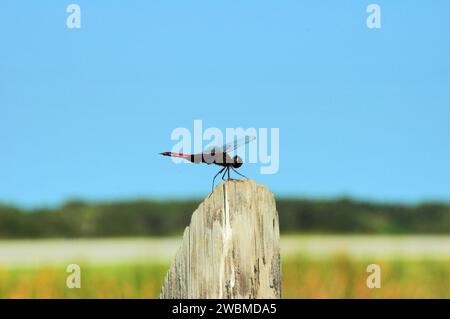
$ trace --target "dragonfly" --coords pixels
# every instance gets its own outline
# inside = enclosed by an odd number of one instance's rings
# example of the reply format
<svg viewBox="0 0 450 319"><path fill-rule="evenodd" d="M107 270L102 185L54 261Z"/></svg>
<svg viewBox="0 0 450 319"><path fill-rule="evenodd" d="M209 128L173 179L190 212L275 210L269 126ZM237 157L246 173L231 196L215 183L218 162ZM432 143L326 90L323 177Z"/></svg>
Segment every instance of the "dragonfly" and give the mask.
<svg viewBox="0 0 450 319"><path fill-rule="evenodd" d="M242 166L243 162L242 158L237 155L232 157L229 153L246 144L247 144L256 139L257 138L251 135L246 135L243 137L234 139L233 142L227 143L222 146L212 146L205 149L202 153L192 154L187 154L172 152L163 152L159 155L182 158L193 163L205 163L209 165L212 164L217 165L222 167L214 177L212 183L212 191L214 187L215 180L218 175L222 173L222 179L223 181L226 174L229 181L230 179L230 170L232 170L239 175L247 179L247 177L235 170Z"/></svg>

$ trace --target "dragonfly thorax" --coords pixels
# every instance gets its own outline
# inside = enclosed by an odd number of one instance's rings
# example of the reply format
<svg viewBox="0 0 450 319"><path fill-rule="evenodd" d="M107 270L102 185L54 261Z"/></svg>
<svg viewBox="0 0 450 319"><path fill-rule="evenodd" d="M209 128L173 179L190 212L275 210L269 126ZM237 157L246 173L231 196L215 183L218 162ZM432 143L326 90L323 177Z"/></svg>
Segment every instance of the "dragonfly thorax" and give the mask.
<svg viewBox="0 0 450 319"><path fill-rule="evenodd" d="M243 162L241 158L237 155L233 157L233 161L232 165L234 168L238 168L242 166Z"/></svg>

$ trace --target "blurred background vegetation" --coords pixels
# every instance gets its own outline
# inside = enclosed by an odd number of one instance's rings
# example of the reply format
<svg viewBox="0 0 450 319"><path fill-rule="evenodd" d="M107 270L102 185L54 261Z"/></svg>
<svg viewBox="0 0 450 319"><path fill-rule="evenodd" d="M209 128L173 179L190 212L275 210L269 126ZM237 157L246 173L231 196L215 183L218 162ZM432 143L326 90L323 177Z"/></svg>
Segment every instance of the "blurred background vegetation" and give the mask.
<svg viewBox="0 0 450 319"><path fill-rule="evenodd" d="M93 203L79 201L70 201L60 207L32 209L22 209L4 204L0 206L0 238L58 238L99 237L162 236L178 234L188 225L191 214L199 204L200 200L178 201L164 201L137 200L133 201ZM281 233L292 233L375 234L450 234L450 205L442 203L424 203L415 205L383 204L353 200L344 198L332 200L282 199L276 201L280 219Z"/></svg>

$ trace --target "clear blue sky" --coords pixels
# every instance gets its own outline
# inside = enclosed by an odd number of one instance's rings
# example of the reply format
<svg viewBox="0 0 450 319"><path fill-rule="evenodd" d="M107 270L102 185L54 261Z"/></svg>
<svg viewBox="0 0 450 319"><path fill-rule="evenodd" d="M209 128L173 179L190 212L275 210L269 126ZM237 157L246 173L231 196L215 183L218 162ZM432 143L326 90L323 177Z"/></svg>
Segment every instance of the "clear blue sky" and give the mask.
<svg viewBox="0 0 450 319"><path fill-rule="evenodd" d="M0 201L29 206L55 204L71 198L99 200L144 197L203 197L209 192L211 179L217 169L207 165L176 165L157 153L171 150L170 134L175 127L192 128L194 119L202 119L206 127L280 127L280 171L274 175L260 175L258 164L242 167L241 171L271 188L277 196L305 196L332 197L344 195L373 200L414 202L433 199L450 201L450 1L255 1L2 1L0 6ZM366 6L371 3L381 4L382 29L372 31L366 27ZM66 6L73 2L81 6L81 30L66 29Z"/></svg>

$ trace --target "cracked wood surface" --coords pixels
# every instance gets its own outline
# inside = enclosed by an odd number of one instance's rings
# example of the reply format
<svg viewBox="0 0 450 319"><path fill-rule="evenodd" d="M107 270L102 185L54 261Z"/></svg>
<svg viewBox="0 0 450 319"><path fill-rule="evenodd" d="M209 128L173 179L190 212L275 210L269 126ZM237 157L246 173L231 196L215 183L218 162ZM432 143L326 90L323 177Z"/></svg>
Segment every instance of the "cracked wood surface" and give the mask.
<svg viewBox="0 0 450 319"><path fill-rule="evenodd" d="M203 201L192 215L190 224L184 231L182 243L167 274L160 294L160 298L281 298L281 271L279 245L279 223L273 194L264 186L258 185L252 180L246 180L232 180L218 185L210 196Z"/></svg>

